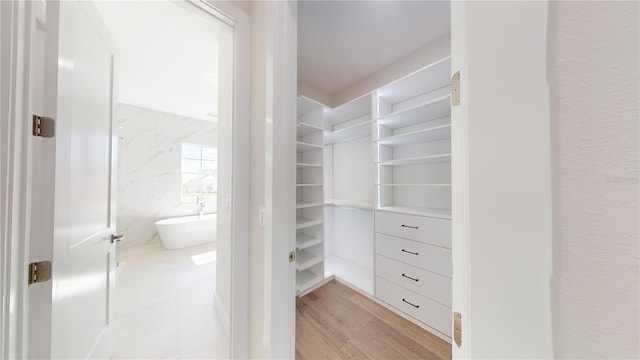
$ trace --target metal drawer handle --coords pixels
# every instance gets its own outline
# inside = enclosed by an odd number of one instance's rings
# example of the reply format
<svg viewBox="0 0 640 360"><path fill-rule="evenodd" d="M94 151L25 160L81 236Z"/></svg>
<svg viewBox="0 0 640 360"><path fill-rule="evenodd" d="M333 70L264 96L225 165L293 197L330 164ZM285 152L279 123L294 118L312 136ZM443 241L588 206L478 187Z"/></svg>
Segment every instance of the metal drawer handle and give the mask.
<svg viewBox="0 0 640 360"><path fill-rule="evenodd" d="M416 226L410 226L402 224L401 226L407 228L415 229L416 230L420 228Z"/></svg>
<svg viewBox="0 0 640 360"><path fill-rule="evenodd" d="M413 255L417 255L419 254L418 252L414 252L408 251L404 249L401 249L402 252L405 252Z"/></svg>
<svg viewBox="0 0 640 360"><path fill-rule="evenodd" d="M419 281L419 279L410 277L404 274L404 273L400 274L404 277L417 282Z"/></svg>
<svg viewBox="0 0 640 360"><path fill-rule="evenodd" d="M419 305L412 304L412 303L408 301L403 298L402 301L416 308L419 308Z"/></svg>

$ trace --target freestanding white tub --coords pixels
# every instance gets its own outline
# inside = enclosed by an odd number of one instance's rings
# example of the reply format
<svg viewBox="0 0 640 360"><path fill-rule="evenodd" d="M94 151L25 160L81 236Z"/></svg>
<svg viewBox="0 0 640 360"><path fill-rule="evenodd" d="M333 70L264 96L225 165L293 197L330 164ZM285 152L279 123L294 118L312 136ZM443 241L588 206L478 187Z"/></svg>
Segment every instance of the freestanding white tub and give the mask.
<svg viewBox="0 0 640 360"><path fill-rule="evenodd" d="M163 245L167 249L178 249L187 247L216 241L217 218L217 214L200 215L172 218L157 221L155 224Z"/></svg>

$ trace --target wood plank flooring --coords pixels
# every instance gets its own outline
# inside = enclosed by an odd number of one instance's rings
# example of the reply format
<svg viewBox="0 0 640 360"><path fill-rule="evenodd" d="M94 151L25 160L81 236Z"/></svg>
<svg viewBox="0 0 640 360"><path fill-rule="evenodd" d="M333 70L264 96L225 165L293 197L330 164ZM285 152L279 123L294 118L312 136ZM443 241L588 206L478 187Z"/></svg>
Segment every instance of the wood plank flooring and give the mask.
<svg viewBox="0 0 640 360"><path fill-rule="evenodd" d="M335 359L451 359L451 345L339 282L334 279L325 285L296 300L296 360Z"/></svg>

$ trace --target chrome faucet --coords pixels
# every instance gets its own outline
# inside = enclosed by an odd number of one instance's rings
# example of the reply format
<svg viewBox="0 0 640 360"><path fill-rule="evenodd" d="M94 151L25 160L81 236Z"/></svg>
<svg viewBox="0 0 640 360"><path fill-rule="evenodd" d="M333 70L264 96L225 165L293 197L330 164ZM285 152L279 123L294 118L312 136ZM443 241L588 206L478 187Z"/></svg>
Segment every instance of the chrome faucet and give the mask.
<svg viewBox="0 0 640 360"><path fill-rule="evenodd" d="M202 216L204 211L205 203L205 202L201 200L199 195L197 195L196 200L198 211L199 215Z"/></svg>

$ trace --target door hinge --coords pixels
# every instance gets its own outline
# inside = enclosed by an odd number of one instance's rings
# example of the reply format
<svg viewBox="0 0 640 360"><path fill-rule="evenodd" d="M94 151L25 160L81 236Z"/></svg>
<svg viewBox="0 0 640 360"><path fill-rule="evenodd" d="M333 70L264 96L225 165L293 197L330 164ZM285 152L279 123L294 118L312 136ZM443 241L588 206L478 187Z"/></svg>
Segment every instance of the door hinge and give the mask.
<svg viewBox="0 0 640 360"><path fill-rule="evenodd" d="M461 75L459 70L453 75L452 80L452 85L451 102L453 106L457 106L460 105L461 100L460 99L460 79Z"/></svg>
<svg viewBox="0 0 640 360"><path fill-rule="evenodd" d="M295 259L295 253L293 250L291 253L290 251L288 256L289 262L293 262Z"/></svg>
<svg viewBox="0 0 640 360"><path fill-rule="evenodd" d="M55 120L51 118L39 116L40 115L33 115L33 124L32 135L35 136L49 138L54 136L55 130Z"/></svg>
<svg viewBox="0 0 640 360"><path fill-rule="evenodd" d="M40 262L34 262L29 264L28 275L28 283L29 285L33 284L47 281L51 279L51 261L42 261Z"/></svg>
<svg viewBox="0 0 640 360"><path fill-rule="evenodd" d="M462 342L462 333L461 329L462 325L461 319L461 315L459 312L455 312L453 315L454 331L454 339L456 344L460 349Z"/></svg>

